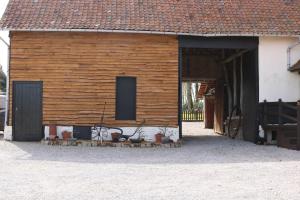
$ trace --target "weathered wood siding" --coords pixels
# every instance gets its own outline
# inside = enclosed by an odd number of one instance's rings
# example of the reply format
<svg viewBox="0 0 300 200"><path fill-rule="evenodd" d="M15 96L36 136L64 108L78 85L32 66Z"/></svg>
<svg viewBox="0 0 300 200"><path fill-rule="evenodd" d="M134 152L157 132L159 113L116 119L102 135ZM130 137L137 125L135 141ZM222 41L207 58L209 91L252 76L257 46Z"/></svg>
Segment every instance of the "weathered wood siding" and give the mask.
<svg viewBox="0 0 300 200"><path fill-rule="evenodd" d="M163 125L178 126L178 45L177 38L172 36L133 34L99 33L87 33L13 32L11 36L11 53L10 82L19 80L26 81L43 81L43 124L49 124L53 123L64 125L92 125L100 122L100 118L103 108L104 102L107 102L105 123L110 125L123 126L131 126L145 119L147 125L159 126ZM115 121L116 76L137 76L137 121ZM12 87L9 95L12 99ZM12 101L10 101L10 109L12 106Z"/></svg>
<svg viewBox="0 0 300 200"><path fill-rule="evenodd" d="M182 75L184 80L188 80L192 79L196 80L203 79L217 79L221 77L222 75L222 69L218 64L213 57L204 56L200 56L190 55L189 58L189 66L187 66L187 57L183 55L183 73Z"/></svg>

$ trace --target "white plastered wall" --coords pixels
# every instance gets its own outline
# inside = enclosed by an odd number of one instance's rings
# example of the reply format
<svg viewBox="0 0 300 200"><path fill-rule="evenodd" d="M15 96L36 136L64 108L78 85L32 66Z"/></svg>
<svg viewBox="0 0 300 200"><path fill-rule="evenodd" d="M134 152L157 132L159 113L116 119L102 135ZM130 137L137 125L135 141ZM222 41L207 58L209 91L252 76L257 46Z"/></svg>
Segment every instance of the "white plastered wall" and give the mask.
<svg viewBox="0 0 300 200"><path fill-rule="evenodd" d="M142 134L141 136L147 141L151 142L155 141L155 134L159 133L163 127L142 127ZM177 141L179 140L179 128L174 128L168 127L166 131L166 136L170 136L170 140L171 139L176 142ZM59 138L62 138L62 132L66 130L72 132L73 132L73 127L71 126L58 126L57 129L57 134ZM136 128L137 127L121 127L124 135L131 135L135 132ZM111 133L116 131L112 130L108 130L107 132L103 132L103 139L108 141L112 139L111 137ZM44 135L45 135L45 139L49 137L49 126L45 126ZM95 141L97 139L95 133L92 133L92 137L93 137ZM136 138L139 136L137 135L134 136L130 138Z"/></svg>
<svg viewBox="0 0 300 200"><path fill-rule="evenodd" d="M295 37L260 37L259 40L259 98L260 102L266 100L270 102L274 101L278 101L279 98L286 102L294 102L300 99L300 75L297 73L288 72L287 67L287 50L289 46L296 43L300 39ZM295 64L300 58L300 45L291 50L291 65Z"/></svg>

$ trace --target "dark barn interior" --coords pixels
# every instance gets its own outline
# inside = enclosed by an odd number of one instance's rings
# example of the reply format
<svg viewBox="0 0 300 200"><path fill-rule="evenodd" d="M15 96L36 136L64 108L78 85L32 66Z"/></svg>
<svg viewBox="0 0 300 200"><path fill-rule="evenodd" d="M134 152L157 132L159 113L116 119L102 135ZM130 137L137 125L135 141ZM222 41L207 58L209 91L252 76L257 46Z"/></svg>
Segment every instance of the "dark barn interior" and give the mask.
<svg viewBox="0 0 300 200"><path fill-rule="evenodd" d="M199 81L201 84L198 94L199 98L203 99L205 108L204 117L204 127L213 129L216 133L253 142L257 141L258 125L257 117L258 93L258 43L257 38L225 37L214 37L210 38L194 37L181 37L180 42L179 57L181 81Z"/></svg>

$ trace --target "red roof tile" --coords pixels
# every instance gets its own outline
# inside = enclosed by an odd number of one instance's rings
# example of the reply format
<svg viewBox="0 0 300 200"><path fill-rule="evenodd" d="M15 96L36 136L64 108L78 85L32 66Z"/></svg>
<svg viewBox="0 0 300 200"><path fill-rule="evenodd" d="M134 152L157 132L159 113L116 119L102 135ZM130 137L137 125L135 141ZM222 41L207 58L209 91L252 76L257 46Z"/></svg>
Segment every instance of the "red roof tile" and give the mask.
<svg viewBox="0 0 300 200"><path fill-rule="evenodd" d="M11 0L3 17L0 23L0 28L12 30L66 30L64 29L99 31L137 31L158 32L195 35L300 35L300 0Z"/></svg>
<svg viewBox="0 0 300 200"><path fill-rule="evenodd" d="M216 87L216 82L212 80L211 81L207 80L205 81L201 81L200 87L197 94L197 98L202 99L207 92L211 89Z"/></svg>

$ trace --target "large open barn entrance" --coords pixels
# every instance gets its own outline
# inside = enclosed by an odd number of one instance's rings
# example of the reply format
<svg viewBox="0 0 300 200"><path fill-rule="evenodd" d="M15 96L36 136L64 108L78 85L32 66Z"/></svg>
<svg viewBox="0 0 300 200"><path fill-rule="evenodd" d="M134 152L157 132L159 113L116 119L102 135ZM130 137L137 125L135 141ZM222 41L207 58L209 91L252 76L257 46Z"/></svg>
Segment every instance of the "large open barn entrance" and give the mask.
<svg viewBox="0 0 300 200"><path fill-rule="evenodd" d="M202 123L198 122L204 132L210 129L215 133L225 135L234 138L238 138L253 142L257 140L258 125L257 120L258 98L258 42L257 38L249 37L180 37L179 40L179 67L180 79L179 92L180 90L179 122L181 126L181 137L184 137L187 132L188 128L182 126L191 126L191 124L186 122L186 112L198 113L202 111L202 119L197 121L203 121ZM193 104L186 100L188 95L194 92L194 100ZM200 130L199 135L201 135L201 129L196 130Z"/></svg>

